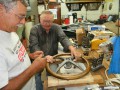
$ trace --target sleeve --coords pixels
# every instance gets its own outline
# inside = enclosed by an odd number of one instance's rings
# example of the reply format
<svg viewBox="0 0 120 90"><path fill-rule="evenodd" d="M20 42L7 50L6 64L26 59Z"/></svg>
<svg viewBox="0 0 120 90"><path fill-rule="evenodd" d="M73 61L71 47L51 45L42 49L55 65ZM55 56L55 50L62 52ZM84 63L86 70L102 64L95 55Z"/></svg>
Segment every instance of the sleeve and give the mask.
<svg viewBox="0 0 120 90"><path fill-rule="evenodd" d="M8 83L8 74L7 63L6 63L4 55L3 56L0 52L0 89L7 85Z"/></svg>
<svg viewBox="0 0 120 90"><path fill-rule="evenodd" d="M29 38L29 44L30 42L29 48L31 53L35 52L36 51L40 50L40 48L38 38L39 38L38 35L37 30L38 32L38 27L34 26L35 27L32 27Z"/></svg>
<svg viewBox="0 0 120 90"><path fill-rule="evenodd" d="M117 37L118 36L113 36L115 37L111 37L110 39L113 45L116 41Z"/></svg>
<svg viewBox="0 0 120 90"><path fill-rule="evenodd" d="M61 44L64 48L65 52L66 51L70 50L67 48L72 45L72 44L69 39L63 31L61 27L59 25L57 29L58 30L57 35L58 33L58 38Z"/></svg>

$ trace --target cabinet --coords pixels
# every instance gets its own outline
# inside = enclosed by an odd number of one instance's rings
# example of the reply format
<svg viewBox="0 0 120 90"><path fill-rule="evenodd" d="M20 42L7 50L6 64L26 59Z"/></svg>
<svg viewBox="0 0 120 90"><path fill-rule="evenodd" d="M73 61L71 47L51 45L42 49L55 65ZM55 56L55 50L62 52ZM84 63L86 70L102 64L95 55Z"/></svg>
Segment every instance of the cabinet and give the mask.
<svg viewBox="0 0 120 90"><path fill-rule="evenodd" d="M57 19L54 19L54 23L56 23L60 25L61 25L61 4L59 3L49 3L48 6L49 9L56 9L57 11Z"/></svg>
<svg viewBox="0 0 120 90"><path fill-rule="evenodd" d="M37 0L37 4L39 5L40 4L44 4L44 0Z"/></svg>
<svg viewBox="0 0 120 90"><path fill-rule="evenodd" d="M98 10L99 7L104 0L65 0L66 5L69 11L72 11L70 10L75 11L80 11L83 6L85 6L86 10Z"/></svg>
<svg viewBox="0 0 120 90"><path fill-rule="evenodd" d="M56 23L60 25L61 25L61 3L53 2L48 1L50 0L37 0L37 3L40 8L38 9L39 15L40 17L41 12L46 9L54 9L52 10L56 9L57 13L56 11L57 15L56 17L58 18L56 19L54 19L54 23ZM42 6L43 8L44 9L41 8Z"/></svg>

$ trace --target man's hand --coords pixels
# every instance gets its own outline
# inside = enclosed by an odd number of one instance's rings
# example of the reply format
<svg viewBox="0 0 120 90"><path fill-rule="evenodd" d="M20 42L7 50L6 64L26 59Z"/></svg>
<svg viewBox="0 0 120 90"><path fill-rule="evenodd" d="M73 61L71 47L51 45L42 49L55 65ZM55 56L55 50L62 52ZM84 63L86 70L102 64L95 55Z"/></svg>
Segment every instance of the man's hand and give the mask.
<svg viewBox="0 0 120 90"><path fill-rule="evenodd" d="M53 63L53 57L49 55L48 54L45 58L47 59L47 62Z"/></svg>
<svg viewBox="0 0 120 90"><path fill-rule="evenodd" d="M74 56L75 58L75 60L73 61L80 60L78 59L82 56L80 52L76 51L76 50L73 46L69 46L69 50L71 51L71 56Z"/></svg>
<svg viewBox="0 0 120 90"><path fill-rule="evenodd" d="M42 56L38 56L33 62L31 66L32 66L34 69L35 67L34 72L38 73L36 72L44 71L42 70L46 67L47 61L47 59L45 58L40 57Z"/></svg>
<svg viewBox="0 0 120 90"><path fill-rule="evenodd" d="M35 51L34 53L30 53L29 56L31 59L35 59L40 56L41 57L45 56L44 55L43 51Z"/></svg>

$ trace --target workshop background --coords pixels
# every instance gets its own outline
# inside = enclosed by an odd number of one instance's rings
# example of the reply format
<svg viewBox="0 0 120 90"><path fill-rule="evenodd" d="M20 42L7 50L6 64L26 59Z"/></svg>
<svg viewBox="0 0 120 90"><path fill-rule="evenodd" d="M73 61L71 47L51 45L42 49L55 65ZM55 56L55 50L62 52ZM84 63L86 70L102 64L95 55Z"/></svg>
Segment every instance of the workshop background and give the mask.
<svg viewBox="0 0 120 90"><path fill-rule="evenodd" d="M28 51L29 53L29 48L28 50L29 44L29 37L30 31L33 25L39 23L39 17L42 11L46 9L47 9L51 10L54 14L55 16L55 20L54 22L60 25L67 36L70 38L71 42L73 42L77 49L80 46L78 45L85 46L91 50L97 50L100 48L102 48L105 54L105 58L107 61L108 62L103 62L104 67L107 68L108 68L110 63L109 60L110 58L111 60L111 52L108 52L107 50L106 43L102 43L108 40L109 38L118 34L118 28L115 24L115 22L119 17L119 11L120 13L119 6L119 0L94 0L92 1L96 1L93 3L83 3L84 1L91 2L92 0L81 0L83 2L79 2L79 0L49 0L49 2L46 0L45 1L41 0L29 0L29 3L30 7L28 8L25 26L19 28L17 32L25 47ZM84 40L82 38L82 37L86 36L86 33L88 33L88 36L91 40L87 42L84 43L84 41L85 40L86 41L88 40L88 38L84 38ZM43 81L46 80L45 73L42 73L42 79ZM66 88L66 90L78 90L77 88L69 89L71 88ZM94 40L92 40L93 38L92 36L89 37L89 35L95 35L94 36ZM118 75L117 73L116 77L120 77L119 73ZM92 71L97 70L93 68ZM85 87L81 87L81 90L83 88ZM60 49L62 48L60 45ZM109 42L110 41L106 42L109 43ZM77 44L75 43L76 41L77 43ZM95 65L97 63L96 61ZM108 31L105 30L107 29Z"/></svg>

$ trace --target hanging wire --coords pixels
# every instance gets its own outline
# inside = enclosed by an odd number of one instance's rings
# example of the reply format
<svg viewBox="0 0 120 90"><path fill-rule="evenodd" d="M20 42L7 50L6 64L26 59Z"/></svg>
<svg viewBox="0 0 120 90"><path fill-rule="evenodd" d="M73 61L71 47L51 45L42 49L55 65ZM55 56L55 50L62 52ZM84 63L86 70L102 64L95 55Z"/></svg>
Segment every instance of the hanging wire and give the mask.
<svg viewBox="0 0 120 90"><path fill-rule="evenodd" d="M118 37L119 35L119 22L120 18L119 17L120 5L120 0L118 0Z"/></svg>
<svg viewBox="0 0 120 90"><path fill-rule="evenodd" d="M103 14L104 7L105 5L105 1L101 1L102 9L102 16Z"/></svg>
<svg viewBox="0 0 120 90"><path fill-rule="evenodd" d="M87 12L88 10L86 8L86 16L85 21L87 21Z"/></svg>

